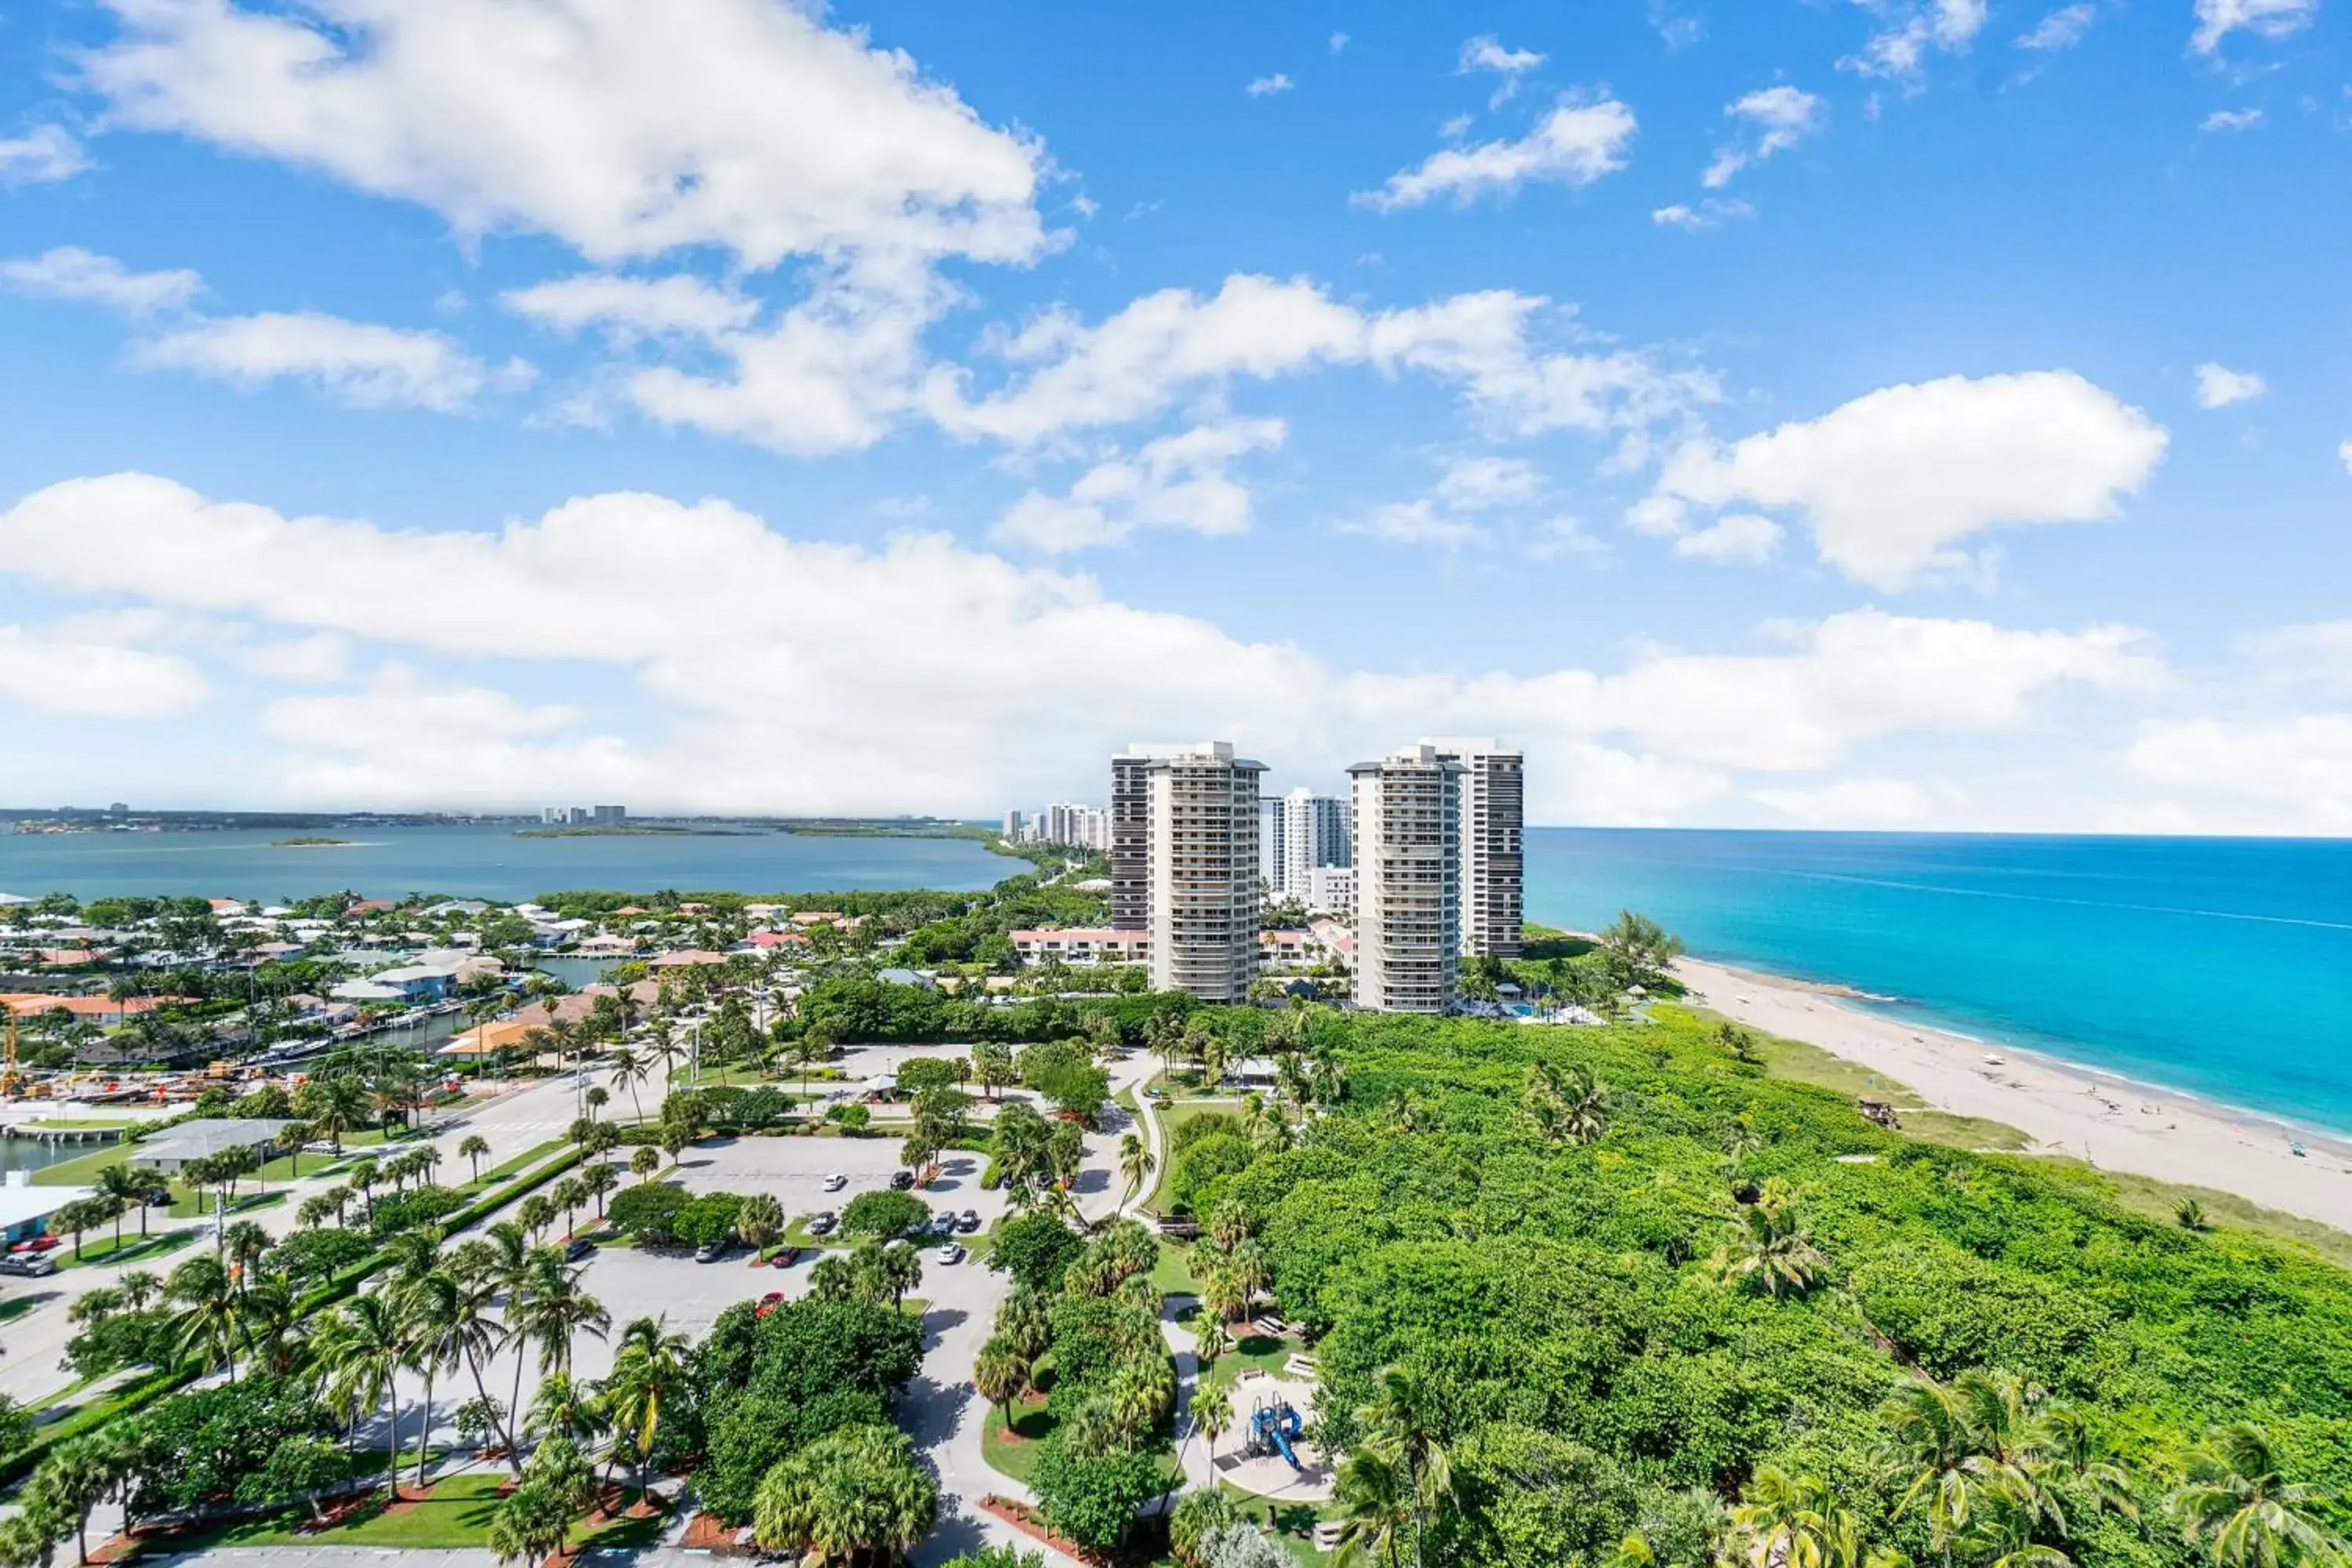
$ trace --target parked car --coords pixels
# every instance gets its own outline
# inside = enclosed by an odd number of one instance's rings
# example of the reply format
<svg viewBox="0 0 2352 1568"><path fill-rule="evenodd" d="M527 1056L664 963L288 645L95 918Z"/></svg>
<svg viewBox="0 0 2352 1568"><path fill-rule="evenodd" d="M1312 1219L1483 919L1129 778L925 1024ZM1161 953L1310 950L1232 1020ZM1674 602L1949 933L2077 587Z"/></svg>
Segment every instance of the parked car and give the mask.
<svg viewBox="0 0 2352 1568"><path fill-rule="evenodd" d="M838 1224L838 1215L833 1211L824 1211L811 1216L806 1227L810 1235L821 1237L831 1234Z"/></svg>
<svg viewBox="0 0 2352 1568"><path fill-rule="evenodd" d="M960 1244L950 1241L938 1250L938 1262L943 1265L952 1265L960 1263L967 1255L966 1250Z"/></svg>
<svg viewBox="0 0 2352 1568"><path fill-rule="evenodd" d="M784 1301L784 1293L781 1291L771 1291L762 1296L755 1310L755 1318L763 1318L773 1310Z"/></svg>
<svg viewBox="0 0 2352 1568"><path fill-rule="evenodd" d="M779 1248L769 1259L770 1266L780 1268L786 1268L797 1261L801 1249L797 1247L789 1246Z"/></svg>
<svg viewBox="0 0 2352 1568"><path fill-rule="evenodd" d="M596 1250L595 1244L587 1237L574 1237L567 1245L563 1255L566 1262L579 1262L593 1256Z"/></svg>
<svg viewBox="0 0 2352 1568"><path fill-rule="evenodd" d="M843 1191L847 1184L847 1178L843 1174L836 1173L825 1175L823 1184L823 1190L828 1193Z"/></svg>
<svg viewBox="0 0 2352 1568"><path fill-rule="evenodd" d="M58 1272L58 1266L54 1260L36 1253L10 1255L0 1258L0 1274L34 1278L46 1278Z"/></svg>
<svg viewBox="0 0 2352 1568"><path fill-rule="evenodd" d="M981 1218L974 1210L967 1209L961 1213L957 1221L957 1228L961 1233L969 1234L978 1231L981 1225Z"/></svg>
<svg viewBox="0 0 2352 1568"><path fill-rule="evenodd" d="M889 1184L893 1190L901 1191L910 1190L914 1184L914 1173L909 1170L901 1170L892 1173Z"/></svg>
<svg viewBox="0 0 2352 1568"><path fill-rule="evenodd" d="M934 1234L941 1236L951 1236L955 1231L958 1223L957 1216L953 1211L942 1210L932 1220L930 1229Z"/></svg>
<svg viewBox="0 0 2352 1568"><path fill-rule="evenodd" d="M729 1244L723 1240L705 1243L698 1247L694 1253L694 1261L704 1264L719 1261L726 1256L730 1249Z"/></svg>

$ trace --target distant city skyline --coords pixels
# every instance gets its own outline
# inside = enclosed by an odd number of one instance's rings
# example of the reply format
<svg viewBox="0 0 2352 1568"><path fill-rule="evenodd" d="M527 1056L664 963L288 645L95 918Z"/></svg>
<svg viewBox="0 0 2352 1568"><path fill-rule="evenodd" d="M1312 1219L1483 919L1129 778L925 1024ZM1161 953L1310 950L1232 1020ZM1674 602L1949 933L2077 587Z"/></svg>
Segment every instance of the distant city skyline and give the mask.
<svg viewBox="0 0 2352 1568"><path fill-rule="evenodd" d="M1087 765L1136 734L1268 737L1268 791L1320 788L1412 734L1509 734L1528 758L1528 821L1557 824L2352 835L2352 311L2329 258L2352 253L2343 13L2316 0L2157 0L2135 6L1935 0L1672 0L1612 6L1090 8L996 16L955 4L702 0L659 9L554 0L373 5L20 0L0 28L0 799L172 799L197 808L541 811L549 801L625 801L639 814L993 816L1100 791Z"/></svg>

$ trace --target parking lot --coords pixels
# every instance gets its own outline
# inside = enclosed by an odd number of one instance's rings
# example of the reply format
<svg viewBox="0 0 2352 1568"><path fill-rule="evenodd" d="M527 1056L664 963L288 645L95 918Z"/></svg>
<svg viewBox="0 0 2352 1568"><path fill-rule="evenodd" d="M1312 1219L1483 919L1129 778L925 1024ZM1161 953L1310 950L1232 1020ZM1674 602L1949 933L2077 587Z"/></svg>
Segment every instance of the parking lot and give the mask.
<svg viewBox="0 0 2352 1568"><path fill-rule="evenodd" d="M839 1211L860 1193L887 1189L898 1165L898 1139L752 1137L709 1142L688 1151L675 1179L692 1193L771 1194L792 1223L821 1210ZM807 1293L810 1270L821 1253L803 1249L795 1264L781 1268L752 1266L749 1250L738 1248L720 1261L698 1265L687 1251L614 1247L600 1248L587 1267L583 1284L604 1306L618 1327L639 1316L666 1317L670 1326L699 1338L726 1307L777 1290L793 1300ZM940 1179L912 1194L937 1210L976 1211L982 1234L1006 1211L1004 1196L979 1186L986 1157L958 1150L944 1156ZM925 1243L925 1280L916 1294L936 1300L961 1294L954 1283L959 1274L977 1271L976 1260L942 1266L936 1245ZM576 1352L580 1374L601 1377L610 1369L611 1348L599 1342L583 1341ZM824 1180L831 1173L848 1178L839 1194L824 1192Z"/></svg>

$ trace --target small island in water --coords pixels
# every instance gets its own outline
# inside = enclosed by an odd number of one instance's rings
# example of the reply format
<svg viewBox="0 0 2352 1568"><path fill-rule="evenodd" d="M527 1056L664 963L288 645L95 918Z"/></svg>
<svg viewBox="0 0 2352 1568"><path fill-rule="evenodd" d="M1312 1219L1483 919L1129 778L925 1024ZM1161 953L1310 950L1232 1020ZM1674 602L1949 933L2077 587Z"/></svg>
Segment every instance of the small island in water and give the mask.
<svg viewBox="0 0 2352 1568"><path fill-rule="evenodd" d="M275 841L272 847L348 847L356 841L340 837L319 836L297 836Z"/></svg>

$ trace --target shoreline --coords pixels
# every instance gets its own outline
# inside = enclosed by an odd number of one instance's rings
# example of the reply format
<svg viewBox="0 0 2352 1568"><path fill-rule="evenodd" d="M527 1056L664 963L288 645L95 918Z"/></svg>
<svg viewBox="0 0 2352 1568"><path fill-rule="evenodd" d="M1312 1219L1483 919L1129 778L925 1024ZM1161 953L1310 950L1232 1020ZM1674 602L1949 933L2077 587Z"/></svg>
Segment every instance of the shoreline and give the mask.
<svg viewBox="0 0 2352 1568"><path fill-rule="evenodd" d="M2095 1168L2231 1193L2249 1202L2352 1231L2352 1139L2065 1060L2043 1050L1898 1018L1855 1004L1881 1000L1848 986L1798 980L1685 955L1674 965L1693 1003L1761 1032L1807 1043L1906 1087L1928 1109L2014 1127L2030 1140L2027 1152L2081 1159ZM2308 1152L2299 1158L2289 1148L2296 1142Z"/></svg>

